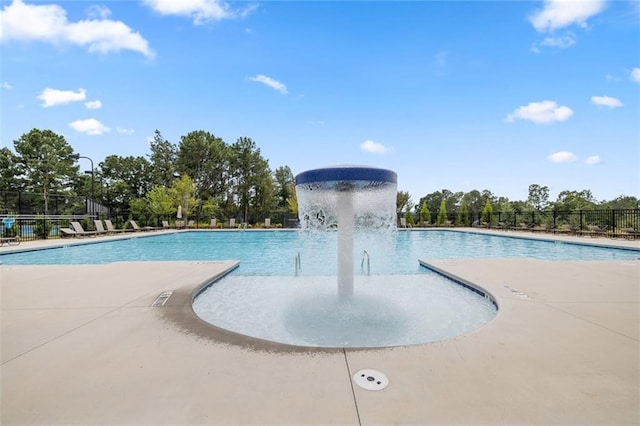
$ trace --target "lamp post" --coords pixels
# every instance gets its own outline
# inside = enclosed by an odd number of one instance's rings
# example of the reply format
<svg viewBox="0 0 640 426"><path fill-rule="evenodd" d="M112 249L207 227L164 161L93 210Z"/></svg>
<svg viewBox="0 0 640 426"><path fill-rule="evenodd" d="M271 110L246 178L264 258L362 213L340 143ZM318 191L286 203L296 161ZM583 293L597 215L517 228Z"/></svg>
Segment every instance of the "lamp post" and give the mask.
<svg viewBox="0 0 640 426"><path fill-rule="evenodd" d="M91 213L93 213L94 208L93 208L95 200L94 185L94 167L92 159L86 156L83 156L77 153L73 153L69 157L74 160L77 161L81 158L87 159L90 161L91 165L91 172L90 170L91 178L91 197L92 201L91 206L92 206L91 211L92 209ZM89 205L87 202L87 213L89 213ZM85 174L87 173L86 171Z"/></svg>

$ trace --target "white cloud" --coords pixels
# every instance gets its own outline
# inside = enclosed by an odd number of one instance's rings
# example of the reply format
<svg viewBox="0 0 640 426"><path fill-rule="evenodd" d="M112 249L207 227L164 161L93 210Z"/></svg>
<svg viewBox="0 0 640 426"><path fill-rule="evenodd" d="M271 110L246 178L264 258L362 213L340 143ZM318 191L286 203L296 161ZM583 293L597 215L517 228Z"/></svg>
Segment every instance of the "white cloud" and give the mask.
<svg viewBox="0 0 640 426"><path fill-rule="evenodd" d="M106 6L94 5L93 5L88 8L87 12L87 16L91 18L98 19L104 19L108 18L111 14L111 12Z"/></svg>
<svg viewBox="0 0 640 426"><path fill-rule="evenodd" d="M56 45L61 44L69 44L86 46L90 52L108 53L113 51L128 50L136 51L148 57L154 57L146 39L122 22L105 19L108 14L107 8L90 9L90 13L94 18L73 22L68 22L65 9L57 5L46 5L26 4L21 0L15 0L0 12L0 42L7 42L12 40L23 41L38 41ZM96 12L101 18L95 18Z"/></svg>
<svg viewBox="0 0 640 426"><path fill-rule="evenodd" d="M66 104L72 102L82 101L86 99L86 90L81 88L76 91L67 91L54 89L50 88L45 88L42 93L37 96L37 99L41 99L43 102L42 107L50 107L55 105Z"/></svg>
<svg viewBox="0 0 640 426"><path fill-rule="evenodd" d="M568 33L563 36L553 37L547 37L543 39L540 43L541 46L563 48L567 48L575 44L575 38L572 33Z"/></svg>
<svg viewBox="0 0 640 426"><path fill-rule="evenodd" d="M545 124L565 121L573 115L573 110L565 106L558 106L555 101L543 101L539 102L532 102L525 106L521 106L515 110L505 118L505 122L513 122L517 119L528 120L538 124Z"/></svg>
<svg viewBox="0 0 640 426"><path fill-rule="evenodd" d="M562 151L551 154L547 158L548 160L554 163L564 163L575 162L577 159L576 155L570 152L566 151Z"/></svg>
<svg viewBox="0 0 640 426"><path fill-rule="evenodd" d="M156 12L162 15L174 15L187 17L193 19L194 25L201 25L211 21L220 21L225 19L244 18L257 9L258 3L253 3L241 9L232 9L227 2L216 0L144 0L145 4Z"/></svg>
<svg viewBox="0 0 640 426"><path fill-rule="evenodd" d="M282 83L267 76L263 75L256 75L258 76L248 78L249 80L262 83L278 91L283 94L287 94L288 92L286 86Z"/></svg>
<svg viewBox="0 0 640 426"><path fill-rule="evenodd" d="M110 131L110 128L105 126L104 124L93 118L83 120L77 120L68 124L70 127L78 132L82 133L86 133L88 135L101 135Z"/></svg>
<svg viewBox="0 0 640 426"><path fill-rule="evenodd" d="M85 102L85 107L88 109L98 109L102 107L102 102L99 100L94 100L96 101L91 101Z"/></svg>
<svg viewBox="0 0 640 426"><path fill-rule="evenodd" d="M7 89L9 90L13 88L13 86L9 83L5 81L6 82L2 82L2 88Z"/></svg>
<svg viewBox="0 0 640 426"><path fill-rule="evenodd" d="M630 74L630 76L631 80L636 82L640 83L640 68L633 68Z"/></svg>
<svg viewBox="0 0 640 426"><path fill-rule="evenodd" d="M601 162L601 158L597 155L592 155L594 156L588 156L590 157L586 158L585 163L588 165L593 165L598 164Z"/></svg>
<svg viewBox="0 0 640 426"><path fill-rule="evenodd" d="M542 41L538 43L534 43L531 48L531 51L535 53L540 53L540 47L548 47L565 49L575 44L575 37L573 33L569 32L562 36L553 36L545 37Z"/></svg>
<svg viewBox="0 0 640 426"><path fill-rule="evenodd" d="M607 74L605 78L606 78L607 81L611 81L616 82L621 80L622 79L611 74Z"/></svg>
<svg viewBox="0 0 640 426"><path fill-rule="evenodd" d="M443 52L438 52L435 56L435 64L439 67L445 67L447 64L448 52L446 51L441 51Z"/></svg>
<svg viewBox="0 0 640 426"><path fill-rule="evenodd" d="M116 127L116 131L120 134L132 134L136 131L133 129L129 129L118 127ZM152 140L153 142L153 137Z"/></svg>
<svg viewBox="0 0 640 426"><path fill-rule="evenodd" d="M382 144L371 140L365 140L360 146L361 150L365 151L366 152L378 154L382 154L388 152L390 149Z"/></svg>
<svg viewBox="0 0 640 426"><path fill-rule="evenodd" d="M624 106L622 102L616 98L611 97L607 96L592 96L591 99L591 103L592 103L599 106L605 106L611 108L615 108Z"/></svg>
<svg viewBox="0 0 640 426"><path fill-rule="evenodd" d="M529 20L538 32L552 32L558 29L573 25L577 25L585 28L589 18L598 14L605 8L606 0L545 0L543 9L539 10L530 17Z"/></svg>

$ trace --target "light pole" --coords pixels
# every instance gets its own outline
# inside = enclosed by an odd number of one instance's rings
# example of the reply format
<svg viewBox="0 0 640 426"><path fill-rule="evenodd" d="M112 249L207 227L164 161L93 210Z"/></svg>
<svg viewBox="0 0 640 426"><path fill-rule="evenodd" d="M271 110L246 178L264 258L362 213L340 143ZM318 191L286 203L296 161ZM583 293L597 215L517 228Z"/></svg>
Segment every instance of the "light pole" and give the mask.
<svg viewBox="0 0 640 426"><path fill-rule="evenodd" d="M91 213L94 213L95 194L94 191L94 167L92 159L86 156L83 156L77 153L73 153L69 157L74 160L77 161L81 158L87 159L90 161L91 165L91 172L90 170L91 178L91 197L92 201L91 206L92 206L91 211ZM89 213L89 205L87 202L87 213ZM85 174L87 173L85 170Z"/></svg>

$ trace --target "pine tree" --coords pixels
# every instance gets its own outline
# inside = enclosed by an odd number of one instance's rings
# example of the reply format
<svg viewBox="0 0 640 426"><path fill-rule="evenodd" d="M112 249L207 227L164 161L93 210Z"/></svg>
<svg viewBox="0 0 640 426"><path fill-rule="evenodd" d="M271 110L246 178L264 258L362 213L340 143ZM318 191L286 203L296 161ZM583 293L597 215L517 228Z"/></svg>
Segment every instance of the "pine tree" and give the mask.
<svg viewBox="0 0 640 426"><path fill-rule="evenodd" d="M456 225L461 226L468 227L469 225L469 212L466 203L463 201L460 206L457 217L456 224Z"/></svg>
<svg viewBox="0 0 640 426"><path fill-rule="evenodd" d="M437 218L437 225L440 226L445 225L448 219L447 216L445 200L443 199L440 204L439 210Z"/></svg>
<svg viewBox="0 0 640 426"><path fill-rule="evenodd" d="M420 209L420 222L423 224L430 224L431 220L431 213L426 202L423 202Z"/></svg>

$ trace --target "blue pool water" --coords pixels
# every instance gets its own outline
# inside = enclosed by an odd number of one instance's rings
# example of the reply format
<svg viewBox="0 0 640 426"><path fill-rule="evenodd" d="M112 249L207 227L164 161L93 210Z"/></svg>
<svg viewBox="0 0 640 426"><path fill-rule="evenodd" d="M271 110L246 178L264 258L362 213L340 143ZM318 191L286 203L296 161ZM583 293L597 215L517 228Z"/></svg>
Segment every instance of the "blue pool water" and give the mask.
<svg viewBox="0 0 640 426"><path fill-rule="evenodd" d="M236 274L249 275L291 275L294 271L295 256L299 253L301 262L300 273L308 275L336 274L336 232L316 234L311 239L306 232L294 230L289 231L255 231L185 232L101 242L99 238L92 244L0 255L0 262L7 265L32 264L95 264L122 261L186 261L237 260L241 262ZM359 235L355 242L354 269L360 270L365 249L369 255L371 274L398 273L405 274L418 273L421 269L417 259L458 258L534 258L548 260L632 260L638 257L639 251L543 241L443 230L399 232L388 235Z"/></svg>

